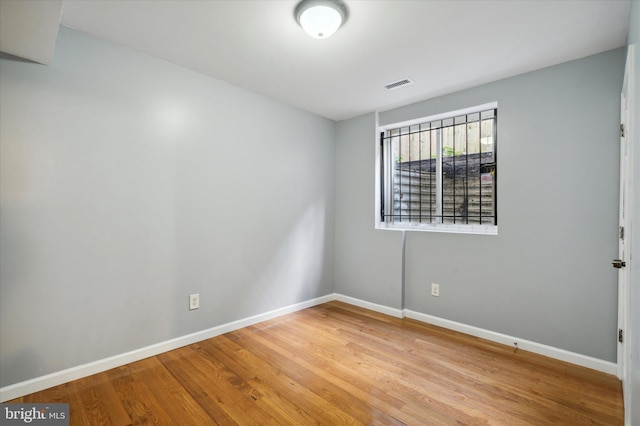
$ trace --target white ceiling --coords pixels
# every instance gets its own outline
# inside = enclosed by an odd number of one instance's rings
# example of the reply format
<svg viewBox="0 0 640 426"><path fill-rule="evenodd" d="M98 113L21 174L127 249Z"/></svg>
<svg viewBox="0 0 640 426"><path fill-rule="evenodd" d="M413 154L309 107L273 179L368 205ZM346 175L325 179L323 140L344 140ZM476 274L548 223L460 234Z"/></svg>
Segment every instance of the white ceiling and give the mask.
<svg viewBox="0 0 640 426"><path fill-rule="evenodd" d="M345 0L351 13L347 22L331 39L319 40L307 36L293 19L293 12L298 0L164 0L94 1L64 0L61 24L138 50L213 77L269 96L334 120L341 120L376 110L384 110L586 56L625 45L631 0L429 0ZM416 83L388 92L383 85L407 77Z"/></svg>

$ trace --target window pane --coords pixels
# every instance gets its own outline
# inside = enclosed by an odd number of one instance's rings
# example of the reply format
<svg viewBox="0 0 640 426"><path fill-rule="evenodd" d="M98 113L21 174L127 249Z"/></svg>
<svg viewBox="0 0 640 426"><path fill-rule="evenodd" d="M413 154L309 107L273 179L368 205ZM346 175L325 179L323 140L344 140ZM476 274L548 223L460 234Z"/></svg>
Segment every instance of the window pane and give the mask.
<svg viewBox="0 0 640 426"><path fill-rule="evenodd" d="M454 141L453 134L454 136L453 127L447 127L442 129L442 149L443 157L451 157L454 153Z"/></svg>
<svg viewBox="0 0 640 426"><path fill-rule="evenodd" d="M494 144L495 140L494 134L495 128L495 118L481 120L481 137L480 142L481 148L480 181L480 187L481 223L486 224L491 224L495 223L495 174L496 166L494 154L495 148ZM489 116L494 117L493 111L490 113L482 113L483 118Z"/></svg>
<svg viewBox="0 0 640 426"><path fill-rule="evenodd" d="M388 168L393 195L389 201L393 206L392 211L385 211L385 217L392 222L460 224L486 224L495 225L495 178L496 174L495 151L495 111L462 115L388 131L386 135L390 148L392 161ZM441 163L441 176L437 175L439 163Z"/></svg>
<svg viewBox="0 0 640 426"><path fill-rule="evenodd" d="M420 160L427 160L431 158L432 151L431 146L431 132L427 131L420 132Z"/></svg>
<svg viewBox="0 0 640 426"><path fill-rule="evenodd" d="M478 122L472 122L467 125L467 154L476 154L480 153L480 126Z"/></svg>
<svg viewBox="0 0 640 426"><path fill-rule="evenodd" d="M482 148L481 152L490 152L494 151L493 144L494 144L493 129L494 120L483 120L481 123L481 144Z"/></svg>
<svg viewBox="0 0 640 426"><path fill-rule="evenodd" d="M486 119L495 117L495 110L493 109L489 109L491 110L482 111L481 114L481 119Z"/></svg>
<svg viewBox="0 0 640 426"><path fill-rule="evenodd" d="M472 113L467 116L467 122L472 122L479 121L480 119L480 113Z"/></svg>
<svg viewBox="0 0 640 426"><path fill-rule="evenodd" d="M436 183L435 170L436 140L435 135L437 131L424 131L419 133L403 135L399 137L391 138L391 155L394 160L392 165L393 173L391 177L393 192L393 205L392 222L413 222L430 223L435 220L436 198Z"/></svg>

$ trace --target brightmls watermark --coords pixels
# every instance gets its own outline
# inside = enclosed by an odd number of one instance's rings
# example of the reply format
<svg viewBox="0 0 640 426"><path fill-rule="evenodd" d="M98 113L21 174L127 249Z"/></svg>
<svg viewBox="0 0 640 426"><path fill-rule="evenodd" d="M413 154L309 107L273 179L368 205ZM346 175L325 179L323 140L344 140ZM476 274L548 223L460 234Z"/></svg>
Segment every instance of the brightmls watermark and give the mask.
<svg viewBox="0 0 640 426"><path fill-rule="evenodd" d="M69 404L65 403L49 404L45 403L29 404L22 404L0 403L0 425L19 425L30 424L42 426L70 426L69 415Z"/></svg>

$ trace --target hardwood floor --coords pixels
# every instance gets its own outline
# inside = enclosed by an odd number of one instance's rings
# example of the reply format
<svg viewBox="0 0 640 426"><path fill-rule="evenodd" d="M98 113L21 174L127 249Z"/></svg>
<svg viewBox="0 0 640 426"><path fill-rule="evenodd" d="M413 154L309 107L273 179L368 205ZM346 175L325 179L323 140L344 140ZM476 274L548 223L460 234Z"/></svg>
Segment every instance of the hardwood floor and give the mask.
<svg viewBox="0 0 640 426"><path fill-rule="evenodd" d="M69 402L71 412L71 425L115 424L209 425L253 425L359 424L374 425L623 425L623 409L621 385L617 378L598 372L408 319L398 319L338 302L330 302L137 362L20 398L9 402Z"/></svg>

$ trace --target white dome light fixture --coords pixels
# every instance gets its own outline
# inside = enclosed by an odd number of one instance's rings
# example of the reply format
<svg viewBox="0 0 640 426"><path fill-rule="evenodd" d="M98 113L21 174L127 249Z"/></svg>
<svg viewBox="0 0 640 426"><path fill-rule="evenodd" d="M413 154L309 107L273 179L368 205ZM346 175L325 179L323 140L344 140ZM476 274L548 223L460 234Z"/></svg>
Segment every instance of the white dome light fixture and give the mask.
<svg viewBox="0 0 640 426"><path fill-rule="evenodd" d="M294 12L295 18L299 25L312 37L319 39L327 38L334 34L346 21L348 16L348 10L346 4L340 0L302 0L296 7Z"/></svg>

